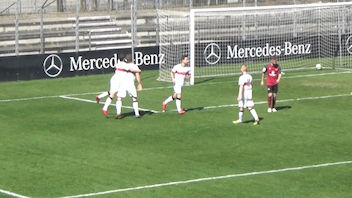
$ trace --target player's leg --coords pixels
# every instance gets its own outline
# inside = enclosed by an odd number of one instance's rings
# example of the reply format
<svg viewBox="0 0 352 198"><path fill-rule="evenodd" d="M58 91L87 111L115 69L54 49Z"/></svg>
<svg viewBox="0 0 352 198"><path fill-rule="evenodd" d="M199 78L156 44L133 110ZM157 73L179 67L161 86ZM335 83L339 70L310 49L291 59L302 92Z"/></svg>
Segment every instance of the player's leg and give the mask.
<svg viewBox="0 0 352 198"><path fill-rule="evenodd" d="M138 101L137 97L132 97L133 103L132 105L135 113L135 117L138 118L140 118L139 107L138 108L139 104L138 106Z"/></svg>
<svg viewBox="0 0 352 198"><path fill-rule="evenodd" d="M116 114L115 118L118 119L120 118L121 114L122 102L122 98L120 97L118 97L116 103Z"/></svg>
<svg viewBox="0 0 352 198"><path fill-rule="evenodd" d="M277 112L276 105L277 96L278 88L278 84L274 86L273 87L273 97L272 102L273 100L272 107L272 112Z"/></svg>
<svg viewBox="0 0 352 198"><path fill-rule="evenodd" d="M165 99L162 103L162 108L164 113L165 112L167 104L170 102L175 100L176 98L176 90L178 90L178 89L176 86L178 85L174 85L173 90L174 88L174 94Z"/></svg>
<svg viewBox="0 0 352 198"><path fill-rule="evenodd" d="M110 92L108 91L104 91L106 92L103 92L100 94L96 96L96 101L99 105L100 100L105 97L110 95Z"/></svg>
<svg viewBox="0 0 352 198"><path fill-rule="evenodd" d="M259 123L259 117L255 109L254 108L254 104L253 100L249 100L247 101L248 109L250 112L255 121L254 124L254 125L258 125Z"/></svg>
<svg viewBox="0 0 352 198"><path fill-rule="evenodd" d="M140 118L140 116L138 104L137 93L136 89L134 85L130 85L127 90L127 91L129 95L132 99L132 106L134 110L135 116L136 118Z"/></svg>
<svg viewBox="0 0 352 198"><path fill-rule="evenodd" d="M110 105L117 92L119 88L119 84L120 84L117 77L114 75L115 76L111 77L110 82L110 87L109 96L106 100L102 110L103 114L107 117L108 117L108 108Z"/></svg>
<svg viewBox="0 0 352 198"><path fill-rule="evenodd" d="M108 108L110 105L115 95L115 92L110 92L110 94L108 98L106 100L102 110L103 114L107 117L108 117Z"/></svg>
<svg viewBox="0 0 352 198"><path fill-rule="evenodd" d="M272 98L273 94L272 90L272 86L268 86L268 96L267 100L268 104L268 108L267 112L270 112L268 113L272 112L272 102L273 104Z"/></svg>
<svg viewBox="0 0 352 198"><path fill-rule="evenodd" d="M237 124L242 123L243 119L244 106L244 102L243 99L240 101L238 101L238 105L239 109L238 114L238 120L232 121L232 123Z"/></svg>
<svg viewBox="0 0 352 198"><path fill-rule="evenodd" d="M175 100L176 97L174 93L173 95L172 95L167 98L162 102L162 106L163 112L165 112L167 104L172 101Z"/></svg>
<svg viewBox="0 0 352 198"><path fill-rule="evenodd" d="M181 100L182 96L181 91L180 93L176 93L176 106L177 110L179 113L180 114L184 114L185 112L181 107Z"/></svg>
<svg viewBox="0 0 352 198"><path fill-rule="evenodd" d="M116 105L116 117L114 118L119 119L121 115L122 101L126 96L126 90L124 89L120 90L122 91L118 91Z"/></svg>

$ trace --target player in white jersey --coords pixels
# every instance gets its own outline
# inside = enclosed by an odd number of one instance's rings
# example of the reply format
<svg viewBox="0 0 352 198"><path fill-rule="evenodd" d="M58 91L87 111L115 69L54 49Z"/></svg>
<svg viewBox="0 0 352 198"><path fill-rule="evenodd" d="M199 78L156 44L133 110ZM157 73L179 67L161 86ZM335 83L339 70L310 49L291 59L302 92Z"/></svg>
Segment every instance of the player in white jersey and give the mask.
<svg viewBox="0 0 352 198"><path fill-rule="evenodd" d="M139 73L142 71L138 68L139 69L131 68L131 66L127 63L127 59L125 57L122 62L121 60L116 66L115 69L115 73L110 80L110 86L109 97L107 98L103 108L102 111L105 116L108 117L108 108L110 105L113 99L117 93L123 90L123 82L126 77L127 74L130 73ZM116 103L116 106L118 106L119 102L118 100Z"/></svg>
<svg viewBox="0 0 352 198"><path fill-rule="evenodd" d="M184 114L185 112L186 111L181 108L181 104L182 90L184 85L185 79L185 78L189 78L191 74L191 70L190 67L185 67L188 65L189 61L188 56L184 55L181 59L181 63L177 65L175 65L170 73L172 80L173 84L174 94L170 96L165 100L164 100L162 104L163 112L165 112L167 104L172 101L176 99L176 104L177 110L180 114Z"/></svg>
<svg viewBox="0 0 352 198"><path fill-rule="evenodd" d="M139 91L143 89L142 86L141 78L140 73L141 70L132 61L132 56L133 55L129 54L125 57L125 60L128 71L134 71L133 73L131 72L127 72L123 77L121 80L121 84L118 91L117 96L118 96L116 104L116 111L117 109L116 115L116 119L120 118L121 113L122 101L126 96L126 91L130 97L131 97L133 102L132 104L135 114L136 118L140 118L139 110L138 107L137 90ZM135 79L137 79L138 85L136 91L135 83ZM135 72L138 71L140 72Z"/></svg>
<svg viewBox="0 0 352 198"><path fill-rule="evenodd" d="M248 108L251 114L255 121L253 125L258 125L259 123L259 118L255 109L254 108L254 103L252 97L252 77L251 75L247 73L247 66L242 64L241 69L242 74L239 78L238 84L239 88L237 100L238 101L239 113L239 119L235 121L232 123L237 124L242 123L243 119L243 116L244 108Z"/></svg>

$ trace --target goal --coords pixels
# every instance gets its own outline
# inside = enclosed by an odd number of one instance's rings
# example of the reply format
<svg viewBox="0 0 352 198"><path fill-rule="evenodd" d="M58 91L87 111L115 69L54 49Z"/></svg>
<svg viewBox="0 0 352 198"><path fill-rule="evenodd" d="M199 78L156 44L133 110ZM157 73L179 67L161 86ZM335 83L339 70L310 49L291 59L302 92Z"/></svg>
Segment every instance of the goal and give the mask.
<svg viewBox="0 0 352 198"><path fill-rule="evenodd" d="M284 71L311 69L317 64L321 64L325 68L352 68L352 3L326 3L284 6L272 6L237 8L222 8L194 9L183 11L158 10L160 37L160 53L165 54L165 60L160 65L159 80L170 81L170 69L176 64L180 62L179 58L184 54L189 54L191 67L194 74L189 83L194 85L194 78L222 76L239 74L241 64L248 64L251 73L260 72L264 65L268 63L271 56L275 56Z"/></svg>

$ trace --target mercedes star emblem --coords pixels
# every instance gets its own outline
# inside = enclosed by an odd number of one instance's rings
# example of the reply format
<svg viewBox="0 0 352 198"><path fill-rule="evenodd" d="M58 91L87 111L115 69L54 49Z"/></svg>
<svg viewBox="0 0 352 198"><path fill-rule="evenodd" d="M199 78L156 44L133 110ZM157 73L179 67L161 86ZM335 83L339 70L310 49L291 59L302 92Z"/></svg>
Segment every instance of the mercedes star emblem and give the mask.
<svg viewBox="0 0 352 198"><path fill-rule="evenodd" d="M347 39L346 44L347 51L351 54L352 54L352 35Z"/></svg>
<svg viewBox="0 0 352 198"><path fill-rule="evenodd" d="M57 55L53 54L51 55L50 55L44 60L43 67L45 74L50 77L53 78L57 77L62 71L63 67L63 64L61 58Z"/></svg>
<svg viewBox="0 0 352 198"><path fill-rule="evenodd" d="M204 54L205 61L209 64L213 65L219 62L221 58L221 50L219 46L220 45L214 44L216 43L212 43L207 46L206 47L203 54Z"/></svg>

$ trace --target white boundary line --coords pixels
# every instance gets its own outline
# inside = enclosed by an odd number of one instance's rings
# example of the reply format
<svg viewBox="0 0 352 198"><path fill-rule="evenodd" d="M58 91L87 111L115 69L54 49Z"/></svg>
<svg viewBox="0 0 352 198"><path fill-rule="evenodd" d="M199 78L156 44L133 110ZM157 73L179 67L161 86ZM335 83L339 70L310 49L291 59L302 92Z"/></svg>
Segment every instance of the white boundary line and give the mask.
<svg viewBox="0 0 352 198"><path fill-rule="evenodd" d="M57 98L63 96L61 95L51 95L53 96L48 96L32 97L26 98L8 99L4 99L0 100L0 103L5 102L10 102L25 101L42 99L53 98ZM344 72L334 72L318 74L297 75L289 76L284 76L284 78L299 78L310 77L321 76L332 75L341 74L352 73L352 71L348 71ZM76 96L91 95L103 93L101 91L99 92L77 93L78 94L62 94L65 96ZM231 80L231 81L212 82L200 84L196 84L193 86L203 86L217 84L232 82L236 82ZM169 89L173 87L171 86L166 86L164 87L157 87L145 88L141 91L146 91L162 89ZM259 79L253 79L256 80L261 80Z"/></svg>
<svg viewBox="0 0 352 198"><path fill-rule="evenodd" d="M303 166L297 167L287 168L272 170L262 171L243 173L237 174L233 174L221 176L209 177L194 179L179 181L164 183L142 186L112 190L94 193L84 194L77 195L64 197L65 198L74 198L87 197L108 194L117 193L121 192L134 191L146 189L157 188L168 186L173 186L182 184L195 183L199 182L217 180L231 178L244 177L257 175L270 174L285 172L292 171L297 171L307 169L318 168L332 166L341 165L352 164L352 161L344 161L340 162L336 162L320 164Z"/></svg>
<svg viewBox="0 0 352 198"><path fill-rule="evenodd" d="M85 102L92 103L96 103L96 101L85 99L78 98L66 96L60 96L60 98L73 100ZM149 109L139 108L139 110L149 112L155 113L159 113L159 111ZM132 109L134 108L132 107L126 106L122 106L123 108ZM116 106L115 104L111 104L112 106ZM101 104L105 104L103 101Z"/></svg>
<svg viewBox="0 0 352 198"><path fill-rule="evenodd" d="M0 189L0 194L4 194L12 197L19 198L29 198L29 197L21 195L15 193Z"/></svg>

